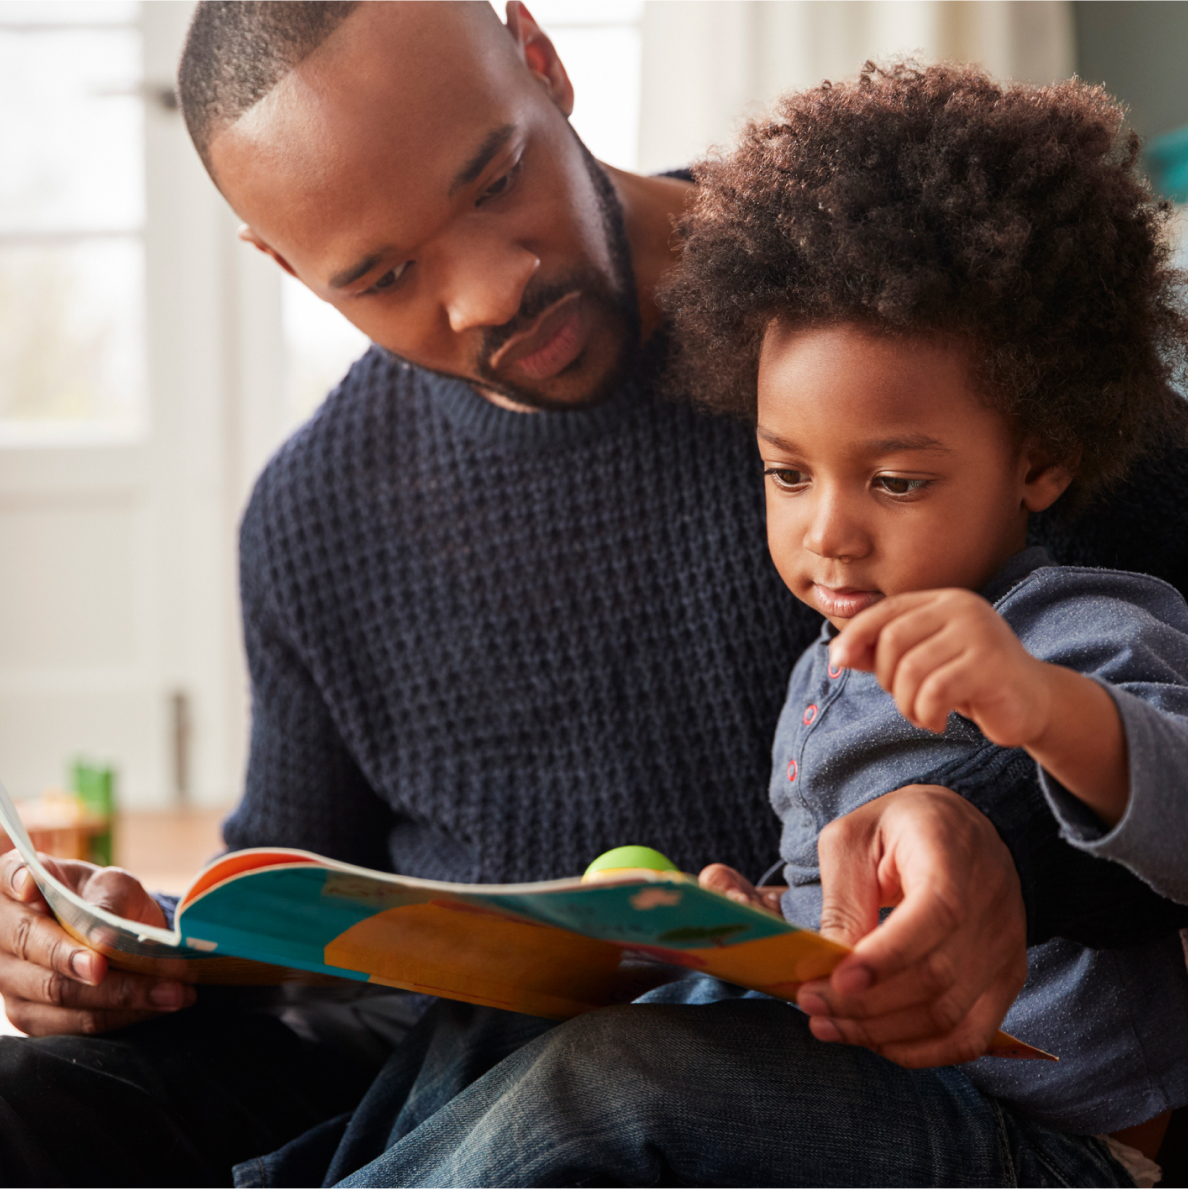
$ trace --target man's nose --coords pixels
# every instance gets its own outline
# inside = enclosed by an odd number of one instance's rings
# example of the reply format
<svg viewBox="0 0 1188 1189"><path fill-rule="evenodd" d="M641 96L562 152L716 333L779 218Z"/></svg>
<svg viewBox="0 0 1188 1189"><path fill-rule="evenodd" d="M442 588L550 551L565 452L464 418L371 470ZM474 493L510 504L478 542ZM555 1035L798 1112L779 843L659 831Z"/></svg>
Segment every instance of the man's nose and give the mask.
<svg viewBox="0 0 1188 1189"><path fill-rule="evenodd" d="M456 334L475 329L485 329L505 325L520 311L525 288L540 265L540 259L531 250L517 246L509 251L460 250L453 264L443 302L451 330Z"/></svg>
<svg viewBox="0 0 1188 1189"><path fill-rule="evenodd" d="M805 548L821 557L839 560L853 560L865 556L869 551L869 535L857 512L842 492L828 491L818 496L804 539Z"/></svg>

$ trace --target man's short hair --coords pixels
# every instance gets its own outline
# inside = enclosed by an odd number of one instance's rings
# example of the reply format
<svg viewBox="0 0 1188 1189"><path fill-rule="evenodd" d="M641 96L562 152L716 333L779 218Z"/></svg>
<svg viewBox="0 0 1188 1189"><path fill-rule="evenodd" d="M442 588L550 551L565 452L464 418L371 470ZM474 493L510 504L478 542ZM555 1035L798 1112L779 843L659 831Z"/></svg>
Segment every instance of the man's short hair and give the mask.
<svg viewBox="0 0 1188 1189"><path fill-rule="evenodd" d="M207 169L212 173L209 148L217 133L234 122L272 90L291 71L323 43L359 5L359 0L203 0L196 6L179 65L178 98L191 137Z"/></svg>

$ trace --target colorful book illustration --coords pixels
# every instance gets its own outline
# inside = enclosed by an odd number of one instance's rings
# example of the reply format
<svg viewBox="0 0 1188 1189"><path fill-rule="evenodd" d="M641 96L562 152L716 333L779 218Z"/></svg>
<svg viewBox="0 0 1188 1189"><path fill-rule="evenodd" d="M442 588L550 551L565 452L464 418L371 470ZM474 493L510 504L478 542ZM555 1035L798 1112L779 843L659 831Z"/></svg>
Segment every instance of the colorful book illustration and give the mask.
<svg viewBox="0 0 1188 1189"><path fill-rule="evenodd" d="M173 930L133 923L86 902L51 875L37 857L8 795L0 785L0 825L17 847L60 923L75 939L103 953L115 967L200 983L270 983L341 978L371 982L560 1020L616 1002L621 1003L693 969L791 1002L802 982L829 974L847 948L756 908L736 903L676 871L602 872L600 882L584 883L578 878L514 885L467 885L424 880L373 871L298 850L260 848L228 853L201 871L179 902ZM1053 1058L1000 1032L989 1050L993 1056Z"/></svg>

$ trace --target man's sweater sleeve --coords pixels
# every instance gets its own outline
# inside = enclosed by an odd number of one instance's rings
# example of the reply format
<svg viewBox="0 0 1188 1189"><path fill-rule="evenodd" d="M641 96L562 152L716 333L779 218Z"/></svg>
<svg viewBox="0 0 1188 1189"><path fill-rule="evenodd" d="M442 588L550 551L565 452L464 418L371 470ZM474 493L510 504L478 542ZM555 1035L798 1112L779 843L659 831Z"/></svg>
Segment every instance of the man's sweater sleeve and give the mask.
<svg viewBox="0 0 1188 1189"><path fill-rule="evenodd" d="M965 797L991 820L1010 851L1020 878L1028 925L1028 946L1063 937L1097 949L1121 948L1149 941L1188 925L1188 908L1163 897L1124 866L1073 847L1060 836L1060 829L1043 793L1036 764L1025 752L988 746L928 774L920 782L944 786Z"/></svg>
<svg viewBox="0 0 1188 1189"><path fill-rule="evenodd" d="M300 848L376 869L390 868L389 837L395 818L390 808L369 785L343 743L322 696L292 640L274 596L279 575L270 556L267 528L267 472L245 515L240 538L241 593L245 642L252 692L252 721L245 791L241 803L223 825L225 842L231 849L268 845Z"/></svg>

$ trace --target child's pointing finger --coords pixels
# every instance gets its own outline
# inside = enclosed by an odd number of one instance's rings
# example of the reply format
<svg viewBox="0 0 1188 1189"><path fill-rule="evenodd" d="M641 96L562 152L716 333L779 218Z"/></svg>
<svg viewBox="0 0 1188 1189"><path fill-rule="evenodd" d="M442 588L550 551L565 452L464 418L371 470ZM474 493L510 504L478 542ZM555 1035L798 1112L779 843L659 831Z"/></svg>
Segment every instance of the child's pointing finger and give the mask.
<svg viewBox="0 0 1188 1189"><path fill-rule="evenodd" d="M850 620L829 646L830 664L836 668L849 668L867 672L875 670L878 637L887 624L926 599L929 592L914 592L906 594L885 597Z"/></svg>

